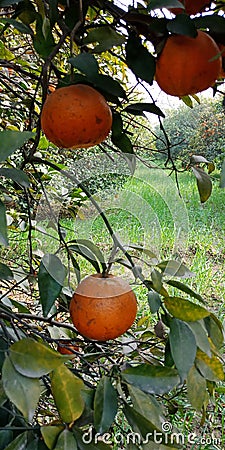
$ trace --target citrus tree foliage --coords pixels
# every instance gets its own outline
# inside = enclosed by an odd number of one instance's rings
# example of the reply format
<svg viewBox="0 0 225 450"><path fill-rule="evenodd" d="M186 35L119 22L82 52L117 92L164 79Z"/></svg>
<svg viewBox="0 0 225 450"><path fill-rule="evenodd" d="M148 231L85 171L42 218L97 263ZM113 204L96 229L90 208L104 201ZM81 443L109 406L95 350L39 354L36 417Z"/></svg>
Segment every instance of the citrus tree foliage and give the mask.
<svg viewBox="0 0 225 450"><path fill-rule="evenodd" d="M171 150L173 157L179 158L183 168L188 163L191 155L196 154L203 156L207 159L215 162L219 169L224 159L225 150L223 140L224 120L224 108L221 102L217 101L205 101L196 106L192 109L182 106L176 110L169 110L163 122L169 139L173 145ZM157 126L156 133L161 139L157 139L156 146L160 151L165 150L166 145L164 136Z"/></svg>
<svg viewBox="0 0 225 450"><path fill-rule="evenodd" d="M225 43L224 1L213 3L210 15L191 17L183 14L176 17L165 13L164 7L180 7L178 0L147 1L125 10L114 1L49 0L0 0L0 161L1 165L0 234L1 251L0 274L2 289L0 308L1 327L0 342L1 387L0 392L0 449L108 449L113 443L113 430L124 422L130 434L130 444L127 448L140 448L141 442L153 442L154 448L176 448L180 445L163 428L173 398L185 391L192 407L204 414L216 383L225 379L219 351L223 343L222 325L215 315L207 309L204 298L181 280L193 275L182 262L174 260L160 261L150 249L130 245L129 249L118 239L95 197L91 195L87 184L81 184L67 164L75 157L73 151L56 148L49 143L41 132L40 113L48 93L55 88L73 83L89 84L102 93L111 106L113 113L113 124L110 138L99 147L102 152L115 152L123 155L131 173L135 172L135 152L140 151L137 132L132 136L131 125L138 126L138 117L148 112L161 118L165 115L158 107L150 93L149 102L139 102L127 81L127 67L131 70L137 83L146 83L147 91L151 92L155 71L156 58L169 32L191 35L196 28L207 29L209 33ZM113 271L115 261L129 268L137 287L142 284L145 290L146 314L129 332L126 338L103 343L88 340L81 336L70 321L68 309L72 293L81 277L80 258L86 260L95 272ZM60 201L67 213L76 216L80 207L88 197L102 217L112 239L113 252L108 262L99 247L87 239L78 239L75 235L69 242L59 220L52 214L47 226L56 230L55 251L43 253L34 237L35 219L39 201L53 175L63 178L74 186L67 202ZM206 200L208 183L197 165L202 162L194 157L192 167L196 171L202 200ZM135 262L140 253L145 256L149 274L145 276ZM167 166L175 169L169 138L165 154ZM26 245L21 248L15 239L10 239L25 231ZM58 352L59 343L70 351L65 354ZM161 444L154 443L154 433L160 433ZM60 195L56 187L53 191L53 201ZM151 326L150 313L154 318L155 328ZM76 152L83 156L82 149Z"/></svg>

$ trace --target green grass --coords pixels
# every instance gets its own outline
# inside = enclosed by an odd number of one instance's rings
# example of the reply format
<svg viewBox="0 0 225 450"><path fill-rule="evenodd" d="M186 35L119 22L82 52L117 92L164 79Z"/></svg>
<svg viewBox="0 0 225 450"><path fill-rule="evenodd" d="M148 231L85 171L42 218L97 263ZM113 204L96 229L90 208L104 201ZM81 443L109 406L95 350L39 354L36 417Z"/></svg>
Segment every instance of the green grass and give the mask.
<svg viewBox="0 0 225 450"><path fill-rule="evenodd" d="M182 199L179 198L174 180L167 177L163 171L157 169L153 170L146 169L143 165L134 177L126 182L123 189L117 192L112 191L105 199L97 198L102 209L107 216L114 231L125 245L133 244L143 245L153 251L157 256L159 260L174 258L182 260L195 273L195 277L188 279L188 284L202 294L206 299L209 305L215 307L222 317L224 311L225 277L224 269L225 249L224 245L225 225L224 217L225 207L225 190L219 189L217 178L213 182L213 192L208 201L202 207L200 203L196 183L194 177L191 173L180 174L179 179ZM74 219L60 219L61 226L65 233L65 241L81 238L89 239L100 247L107 260L111 252L112 246L112 239L101 217L90 204L85 204L82 210L82 218L78 217ZM56 229L55 231L46 220L38 224L45 228L46 235L38 231L33 231L33 251L39 253L56 252L60 245ZM11 249L7 250L4 256L26 267L28 263L27 252L27 232L10 232L11 243ZM137 264L141 264L146 278L150 275L150 269L148 265L148 258L138 255L144 258L145 262L137 260ZM79 258L83 275L93 269L88 263ZM123 273L125 269L118 266L114 270ZM117 255L123 257L122 252Z"/></svg>

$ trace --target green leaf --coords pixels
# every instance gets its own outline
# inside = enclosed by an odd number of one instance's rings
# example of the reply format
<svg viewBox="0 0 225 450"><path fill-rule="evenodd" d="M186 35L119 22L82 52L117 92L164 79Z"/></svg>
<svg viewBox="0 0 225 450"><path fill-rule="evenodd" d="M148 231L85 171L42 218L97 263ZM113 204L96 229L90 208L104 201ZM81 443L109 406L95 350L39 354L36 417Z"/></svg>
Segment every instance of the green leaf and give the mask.
<svg viewBox="0 0 225 450"><path fill-rule="evenodd" d="M92 55L88 53L82 53L78 55L78 56L70 58L68 61L70 64L81 72L89 77L96 76L98 73L99 68L98 63L95 57Z"/></svg>
<svg viewBox="0 0 225 450"><path fill-rule="evenodd" d="M2 429L1 431L0 429L0 449L3 450L7 447L7 446L13 439L13 434L12 430L7 430Z"/></svg>
<svg viewBox="0 0 225 450"><path fill-rule="evenodd" d="M225 188L225 159L224 159L221 170L220 177L220 188Z"/></svg>
<svg viewBox="0 0 225 450"><path fill-rule="evenodd" d="M41 389L39 379L25 377L15 370L14 366L11 362L9 357L7 357L3 365L2 372L2 377L3 385L5 392L8 397L16 406L23 415L28 422L32 421L34 414L36 410L41 392Z"/></svg>
<svg viewBox="0 0 225 450"><path fill-rule="evenodd" d="M215 32L219 34L221 33L224 34L225 24L225 19L223 16L216 14L212 14L210 15L204 15L200 17L194 17L193 21L197 28L203 28L208 30L211 32Z"/></svg>
<svg viewBox="0 0 225 450"><path fill-rule="evenodd" d="M201 410L205 400L207 392L206 389L206 382L205 378L202 377L198 370L197 371L194 365L190 370L187 377L187 395L190 402L193 408L200 411Z"/></svg>
<svg viewBox="0 0 225 450"><path fill-rule="evenodd" d="M167 28L169 32L177 34L184 35L194 38L197 36L197 30L191 18L186 14L179 14L172 20L168 21Z"/></svg>
<svg viewBox="0 0 225 450"><path fill-rule="evenodd" d="M136 387L129 385L128 387L130 396L134 407L137 412L141 414L155 426L156 428L161 430L162 425L166 420L163 414L163 410L161 405L157 401L154 396L145 393Z"/></svg>
<svg viewBox="0 0 225 450"><path fill-rule="evenodd" d="M40 295L40 300L42 305L43 313L46 317L61 291L65 280L66 274L66 269L58 257L52 254L46 254L42 259L39 269L38 276L38 283Z"/></svg>
<svg viewBox="0 0 225 450"><path fill-rule="evenodd" d="M215 346L219 349L221 348L224 343L224 330L222 325L219 319L212 313L209 316L204 319L204 322L209 336Z"/></svg>
<svg viewBox="0 0 225 450"><path fill-rule="evenodd" d="M28 432L26 430L25 432L16 437L4 450L27 450L28 446L27 448L28 440L28 435L27 437Z"/></svg>
<svg viewBox="0 0 225 450"><path fill-rule="evenodd" d="M14 4L20 3L23 0L0 0L0 7L6 7L10 6Z"/></svg>
<svg viewBox="0 0 225 450"><path fill-rule="evenodd" d="M56 445L54 448L54 450L77 450L77 443L73 434L72 431L68 430L69 429L64 429L60 434L57 441Z"/></svg>
<svg viewBox="0 0 225 450"><path fill-rule="evenodd" d="M146 393L162 395L172 389L179 383L180 379L178 375L177 371L178 370L160 366L154 366L147 364L142 364L137 366L133 367L127 369L122 372L122 377L126 382L131 384L137 387Z"/></svg>
<svg viewBox="0 0 225 450"><path fill-rule="evenodd" d="M4 131L0 131L0 162L2 162L6 160L10 155L18 149L27 141L35 136L33 132L24 131L24 132L17 131L11 130L2 130Z"/></svg>
<svg viewBox="0 0 225 450"><path fill-rule="evenodd" d="M130 425L135 432L140 434L138 438L139 440L138 444L140 444L142 440L147 440L147 436L149 436L149 440L153 440L154 430L160 433L160 437L163 443L163 433L161 433L161 430L157 428L154 424L143 415L137 411L136 410L136 409L127 404L126 404L124 408L124 413L127 420Z"/></svg>
<svg viewBox="0 0 225 450"><path fill-rule="evenodd" d="M208 355L210 357L211 357L211 353L209 340L207 335L206 328L203 326L204 322L202 321L195 321L193 322L187 322L187 324L192 331L195 337L196 343L198 348Z"/></svg>
<svg viewBox="0 0 225 450"><path fill-rule="evenodd" d="M33 38L33 44L34 48L39 55L44 59L45 59L50 55L53 50L55 46L55 44L53 36L51 29L50 22L48 27L43 27L44 23L43 17L39 14L37 15L36 26L36 32ZM47 22L45 22L46 26Z"/></svg>
<svg viewBox="0 0 225 450"><path fill-rule="evenodd" d="M55 402L57 408L60 416L63 422L70 423L74 422L76 420L81 416L85 406L81 391L84 387L84 384L82 380L74 375L66 366L62 364L52 372L51 379L51 386L52 392Z"/></svg>
<svg viewBox="0 0 225 450"><path fill-rule="evenodd" d="M182 381L186 378L189 371L192 366L193 366L196 354L197 348L196 341L193 333L186 323L178 319L172 319L170 323L170 329L169 338L171 353L176 367L178 371Z"/></svg>
<svg viewBox="0 0 225 450"><path fill-rule="evenodd" d="M6 213L6 209L4 204L0 199L0 241L4 246L8 246L9 245L8 241L7 232L7 226Z"/></svg>
<svg viewBox="0 0 225 450"><path fill-rule="evenodd" d="M143 115L143 113L144 111L149 112L161 117L165 117L165 115L159 107L154 104L156 103L133 103L129 105L123 110L131 114L138 115Z"/></svg>
<svg viewBox="0 0 225 450"><path fill-rule="evenodd" d="M205 353L198 349L197 352L196 358L196 362L195 363L197 368L204 378L205 378L210 381L218 382L220 381L224 381L224 375L223 366L218 357L214 355L211 358L205 354Z"/></svg>
<svg viewBox="0 0 225 450"><path fill-rule="evenodd" d="M27 188L30 186L30 182L28 177L22 170L14 168L0 168L0 176L2 176L4 177L12 180L21 186Z"/></svg>
<svg viewBox="0 0 225 450"><path fill-rule="evenodd" d="M24 376L34 378L38 378L49 373L60 365L66 360L70 359L70 356L66 355L62 355L49 347L39 342L37 342L30 338L25 338L27 339L22 339L14 343L9 349L10 359L14 366L17 371Z"/></svg>
<svg viewBox="0 0 225 450"><path fill-rule="evenodd" d="M77 244L75 243L73 244L68 246L69 249L79 255L80 255L92 264L92 265L95 269L97 273L100 273L101 271L98 261L95 255L87 246L80 243L81 244Z"/></svg>
<svg viewBox="0 0 225 450"><path fill-rule="evenodd" d="M184 10L184 6L180 1L176 0L148 0L148 9L150 10L166 8L183 8Z"/></svg>
<svg viewBox="0 0 225 450"><path fill-rule="evenodd" d="M191 97L193 97L188 95L186 96L182 96L181 99L185 105L189 107L189 108L193 108L193 102Z"/></svg>
<svg viewBox="0 0 225 450"><path fill-rule="evenodd" d="M181 282L176 280L167 280L169 281L164 281L168 284L184 292L189 295L189 296L194 298L198 300L203 303L205 303L205 301L202 296L194 291L188 286Z"/></svg>
<svg viewBox="0 0 225 450"><path fill-rule="evenodd" d="M106 432L111 426L114 420L117 413L118 404L117 403L117 392L112 385L110 378L106 376L101 378L97 387L94 399L94 424L96 431L102 434Z"/></svg>
<svg viewBox="0 0 225 450"><path fill-rule="evenodd" d="M0 262L0 280L12 280L14 278L13 273L9 267L4 264Z"/></svg>
<svg viewBox="0 0 225 450"><path fill-rule="evenodd" d="M79 245L88 249L96 258L100 263L102 267L102 269L104 272L107 268L103 253L101 252L100 248L91 241L87 239L77 239L73 241L70 241L70 244L73 243L77 244L79 248Z"/></svg>
<svg viewBox="0 0 225 450"><path fill-rule="evenodd" d="M163 300L165 301L165 306L171 315L181 320L193 322L204 318L210 315L210 312L204 308L181 297L167 297Z"/></svg>
<svg viewBox="0 0 225 450"><path fill-rule="evenodd" d="M153 285L153 289L157 292L160 293L163 286L162 281L162 275L158 270L154 269L153 269L151 273L151 277Z"/></svg>
<svg viewBox="0 0 225 450"><path fill-rule="evenodd" d="M32 35L33 33L32 29L28 26L21 22L14 20L16 19L6 18L0 18L0 23L4 23L12 25L15 28L21 33L24 34L28 34ZM1 3L0 5L1 7Z"/></svg>
<svg viewBox="0 0 225 450"><path fill-rule="evenodd" d="M151 313L154 314L158 311L161 306L161 298L159 294L157 292L153 291L149 291L148 294L148 302L150 309Z"/></svg>
<svg viewBox="0 0 225 450"><path fill-rule="evenodd" d="M163 272L163 275L168 276L174 276L182 278L189 278L194 276L195 274L188 269L184 264L179 261L173 260L166 260L168 261L163 261L156 266Z"/></svg>
<svg viewBox="0 0 225 450"><path fill-rule="evenodd" d="M201 168L191 167L192 171L195 176L197 181L197 185L200 197L201 204L207 201L211 194L212 190L212 183L211 179L207 173Z"/></svg>
<svg viewBox="0 0 225 450"><path fill-rule="evenodd" d="M41 426L41 434L45 443L48 448L48 449L52 450L55 449L55 445L57 441L57 439L59 435L64 429L64 425L63 425L60 423L56 425L47 425Z"/></svg>
<svg viewBox="0 0 225 450"><path fill-rule="evenodd" d="M126 50L126 61L128 66L132 71L136 77L141 79L147 82L151 85L153 81L155 73L155 58L149 52L146 47L143 46L140 38L135 35L130 35L127 41Z"/></svg>
<svg viewBox="0 0 225 450"><path fill-rule="evenodd" d="M83 40L83 44L86 45L90 43L94 43L98 42L98 46L97 44L92 51L96 53L100 53L110 49L115 46L120 46L126 42L126 38L120 33L119 33L110 26L102 26L104 27L95 28L89 31L87 35Z"/></svg>
<svg viewBox="0 0 225 450"><path fill-rule="evenodd" d="M109 100L115 101L116 103L116 97L127 98L126 92L125 91L121 84L116 80L109 76L107 75L99 74L91 78L91 81L94 86L95 87L101 91L106 98L108 94L113 96L112 100L109 96Z"/></svg>

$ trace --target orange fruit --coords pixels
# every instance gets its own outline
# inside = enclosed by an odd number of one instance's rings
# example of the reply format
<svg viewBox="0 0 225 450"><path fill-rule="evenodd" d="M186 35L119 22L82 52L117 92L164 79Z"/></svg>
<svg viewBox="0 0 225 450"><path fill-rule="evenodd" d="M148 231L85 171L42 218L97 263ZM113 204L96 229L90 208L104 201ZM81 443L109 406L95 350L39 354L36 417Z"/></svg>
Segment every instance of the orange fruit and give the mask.
<svg viewBox="0 0 225 450"><path fill-rule="evenodd" d="M137 305L136 296L126 281L119 277L108 274L105 278L102 274L95 274L85 277L78 286L72 298L70 305L70 315L73 323L79 332L84 336L93 340L104 341L118 337L127 331L131 326L135 319L137 311Z"/></svg>
<svg viewBox="0 0 225 450"><path fill-rule="evenodd" d="M41 125L42 129L49 141L62 148L87 148L95 145L105 140L111 129L112 123L112 112L104 97L98 91L87 85L81 84L77 84L57 89L48 96L44 104L41 115Z"/></svg>
<svg viewBox="0 0 225 450"><path fill-rule="evenodd" d="M165 45L156 63L156 69L155 78L158 84L163 91L170 95L181 97L196 94L214 85L221 71L222 63L222 59L219 55L219 48L213 39L206 33L202 31L198 31L197 37L193 38L183 35L170 35L167 40Z"/></svg>
<svg viewBox="0 0 225 450"><path fill-rule="evenodd" d="M169 8L169 11L175 14L175 15L183 13L185 13L189 15L195 15L200 12L203 12L208 5L210 5L211 1L207 0L180 0L180 1L183 5L184 3L185 9L179 8Z"/></svg>
<svg viewBox="0 0 225 450"><path fill-rule="evenodd" d="M62 343L58 343L57 350L59 353L64 354L74 354L75 357L74 351L79 352L79 348L80 347L76 346L69 341L65 341Z"/></svg>

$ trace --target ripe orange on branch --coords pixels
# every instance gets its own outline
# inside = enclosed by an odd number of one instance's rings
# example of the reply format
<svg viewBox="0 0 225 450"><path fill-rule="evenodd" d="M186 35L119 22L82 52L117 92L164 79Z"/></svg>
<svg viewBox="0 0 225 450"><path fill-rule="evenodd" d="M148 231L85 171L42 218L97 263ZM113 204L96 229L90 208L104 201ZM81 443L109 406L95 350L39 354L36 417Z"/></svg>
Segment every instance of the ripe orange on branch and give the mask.
<svg viewBox="0 0 225 450"><path fill-rule="evenodd" d="M204 11L206 7L210 5L211 1L207 0L180 0L180 1L183 5L184 3L185 9L179 8L169 8L169 11L177 15L178 14L184 13L184 12L189 15L196 15L197 13L202 12Z"/></svg>
<svg viewBox="0 0 225 450"><path fill-rule="evenodd" d="M137 311L137 305L136 296L126 281L119 277L108 274L105 278L102 274L95 274L84 278L78 286L72 298L70 305L70 315L73 323L79 332L84 336L92 340L105 341L119 337L129 329L133 323L135 319Z"/></svg>
<svg viewBox="0 0 225 450"><path fill-rule="evenodd" d="M214 40L206 33L202 31L198 31L197 37L193 38L183 35L170 35L167 40L165 45L156 63L156 69L155 78L158 84L163 91L170 95L181 97L196 94L214 85L221 71L222 63L222 59L219 55L220 50Z"/></svg>
<svg viewBox="0 0 225 450"><path fill-rule="evenodd" d="M105 140L111 130L112 122L112 112L104 97L96 90L88 85L81 84L77 84L57 89L48 96L42 110L41 117L41 125L42 129L49 141L62 148L88 148L100 143Z"/></svg>

